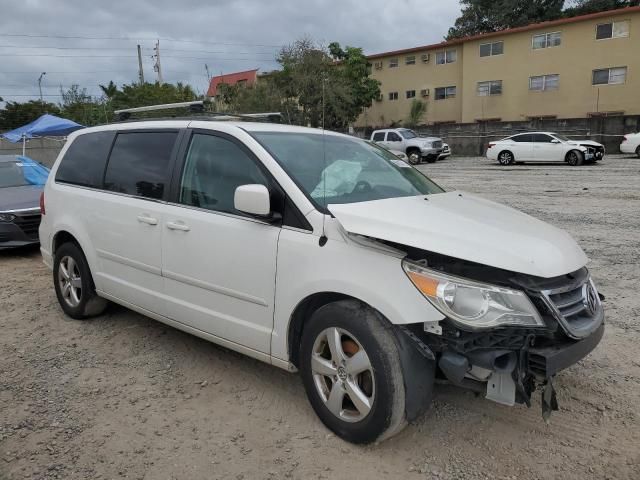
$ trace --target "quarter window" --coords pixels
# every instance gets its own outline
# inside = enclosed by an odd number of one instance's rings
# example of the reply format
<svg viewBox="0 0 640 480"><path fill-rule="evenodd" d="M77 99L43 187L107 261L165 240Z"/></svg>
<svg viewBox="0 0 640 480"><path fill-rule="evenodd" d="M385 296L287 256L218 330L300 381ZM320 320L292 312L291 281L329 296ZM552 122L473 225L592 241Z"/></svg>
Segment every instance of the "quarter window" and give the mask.
<svg viewBox="0 0 640 480"><path fill-rule="evenodd" d="M389 92L389 100L398 100L398 92Z"/></svg>
<svg viewBox="0 0 640 480"><path fill-rule="evenodd" d="M398 67L398 58L393 58L389 60L389 67L392 68Z"/></svg>
<svg viewBox="0 0 640 480"><path fill-rule="evenodd" d="M593 71L592 82L593 85L600 85L611 84L609 85L624 84L626 81L627 67L615 67L617 68L598 69Z"/></svg>
<svg viewBox="0 0 640 480"><path fill-rule="evenodd" d="M73 141L67 150L57 170L55 180L58 182L94 188L102 188L103 176L107 159L115 135L115 131L103 131L101 132L91 133L80 135Z"/></svg>
<svg viewBox="0 0 640 480"><path fill-rule="evenodd" d="M406 57L405 58L405 64L408 65L414 65L416 62L415 56L408 56Z"/></svg>
<svg viewBox="0 0 640 480"><path fill-rule="evenodd" d="M608 23L600 24L596 26L596 39L624 38L629 36L629 21L624 21L612 22Z"/></svg>
<svg viewBox="0 0 640 480"><path fill-rule="evenodd" d="M534 91L538 91L557 90L559 87L559 74L551 74L549 75L533 76L529 78L529 90Z"/></svg>
<svg viewBox="0 0 640 480"><path fill-rule="evenodd" d="M436 64L440 65L448 63L453 63L457 61L457 50L453 49L454 50L449 50L436 53Z"/></svg>
<svg viewBox="0 0 640 480"><path fill-rule="evenodd" d="M480 57L492 56L499 55L503 54L504 50L504 45L503 40L499 42L495 42L491 43L480 44Z"/></svg>
<svg viewBox="0 0 640 480"><path fill-rule="evenodd" d="M494 81L490 81L478 82L477 87L477 96L485 96L502 95L502 80L496 80Z"/></svg>
<svg viewBox="0 0 640 480"><path fill-rule="evenodd" d="M406 97L407 99L414 98L416 95L416 91L414 90L410 90L406 91Z"/></svg>
<svg viewBox="0 0 640 480"><path fill-rule="evenodd" d="M169 166L172 152L178 133L155 131L149 132L118 133L106 169L104 184L106 190L154 199L162 199L167 191L170 177Z"/></svg>
<svg viewBox="0 0 640 480"><path fill-rule="evenodd" d="M454 86L451 86L447 87L440 87L435 89L435 100L441 100L450 98L454 98L456 95L456 87Z"/></svg>
<svg viewBox="0 0 640 480"><path fill-rule="evenodd" d="M242 215L234 206L235 191L239 186L249 184L260 184L270 187L267 178L257 165L239 145L227 139L212 135L194 134L188 152L181 180L179 201L183 204L190 205L205 209Z"/></svg>
<svg viewBox="0 0 640 480"><path fill-rule="evenodd" d="M532 38L532 49L539 49L555 47L561 45L561 32L552 32L538 35L534 35Z"/></svg>

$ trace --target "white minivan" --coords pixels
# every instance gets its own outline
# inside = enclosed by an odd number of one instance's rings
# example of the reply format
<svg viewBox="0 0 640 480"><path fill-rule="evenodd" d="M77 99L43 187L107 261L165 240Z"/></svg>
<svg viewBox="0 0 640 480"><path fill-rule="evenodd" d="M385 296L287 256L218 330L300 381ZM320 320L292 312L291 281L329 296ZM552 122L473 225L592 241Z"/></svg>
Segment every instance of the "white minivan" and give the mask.
<svg viewBox="0 0 640 480"><path fill-rule="evenodd" d="M185 331L292 372L299 371L313 409L325 425L347 441L365 443L390 437L428 408L436 379L484 393L488 399L507 405L528 404L535 388L542 387L544 415L556 407L553 376L591 352L603 337L604 317L601 299L587 270L585 253L567 233L513 209L464 192L444 190L413 167L370 142L336 133L284 125L199 119L130 122L83 129L70 135L52 170L41 199L40 241L44 262L52 268L55 293L64 312L77 320L101 314L109 300Z"/></svg>

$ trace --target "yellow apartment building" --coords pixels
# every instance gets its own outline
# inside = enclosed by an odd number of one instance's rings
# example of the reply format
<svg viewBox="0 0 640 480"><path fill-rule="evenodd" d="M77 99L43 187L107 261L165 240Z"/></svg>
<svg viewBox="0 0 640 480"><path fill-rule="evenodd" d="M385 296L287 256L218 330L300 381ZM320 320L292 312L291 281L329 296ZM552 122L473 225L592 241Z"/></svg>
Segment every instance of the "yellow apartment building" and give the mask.
<svg viewBox="0 0 640 480"><path fill-rule="evenodd" d="M369 55L372 77L380 81L382 94L357 120L356 127L388 126L391 122L406 120L413 99L419 99L427 103L427 112L423 118L424 124L490 121L515 121L536 118L580 118L598 115L627 115L640 114L640 6L621 9L546 22L424 46Z"/></svg>

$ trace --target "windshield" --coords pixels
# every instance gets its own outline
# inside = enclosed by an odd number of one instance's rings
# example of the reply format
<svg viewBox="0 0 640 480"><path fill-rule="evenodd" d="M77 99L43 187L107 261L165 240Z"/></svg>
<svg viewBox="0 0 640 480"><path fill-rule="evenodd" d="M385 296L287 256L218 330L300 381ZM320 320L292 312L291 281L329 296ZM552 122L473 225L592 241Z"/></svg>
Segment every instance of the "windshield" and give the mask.
<svg viewBox="0 0 640 480"><path fill-rule="evenodd" d="M406 139L410 139L418 137L418 136L414 131L407 129L402 129L401 131L400 129L400 134Z"/></svg>
<svg viewBox="0 0 640 480"><path fill-rule="evenodd" d="M564 135L558 134L553 134L553 136L559 140L567 142L571 140L570 139Z"/></svg>
<svg viewBox="0 0 640 480"><path fill-rule="evenodd" d="M273 132L252 132L253 136L267 149L310 199L322 209L330 204L352 203L391 198L433 194L444 192L441 188L417 170L387 151L371 143L353 137L309 133Z"/></svg>

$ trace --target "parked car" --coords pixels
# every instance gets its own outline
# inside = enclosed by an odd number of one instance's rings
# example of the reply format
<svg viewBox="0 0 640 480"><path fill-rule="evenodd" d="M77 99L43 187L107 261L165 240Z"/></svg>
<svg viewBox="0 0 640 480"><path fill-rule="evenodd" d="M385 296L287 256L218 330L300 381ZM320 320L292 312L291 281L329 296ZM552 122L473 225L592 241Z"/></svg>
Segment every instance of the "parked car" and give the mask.
<svg viewBox="0 0 640 480"><path fill-rule="evenodd" d="M424 160L430 163L436 162L443 150L443 144L442 139L435 137L422 137L412 130L404 128L377 130L372 133L370 140L388 149L401 151L406 153L411 164L417 164Z"/></svg>
<svg viewBox="0 0 640 480"><path fill-rule="evenodd" d="M620 150L622 153L631 154L635 153L639 159L640 157L640 132L625 135L620 145Z"/></svg>
<svg viewBox="0 0 640 480"><path fill-rule="evenodd" d="M110 300L172 326L289 371L299 370L311 405L326 426L348 442L365 443L390 437L416 418L429 406L436 376L461 387L485 392L486 398L504 404L528 403L535 388L544 388L543 413L555 408L553 376L590 353L600 341L604 330L604 312L583 251L567 233L516 210L464 192L447 192L416 169L368 141L335 133L285 125L211 121L168 120L133 122L88 128L71 134L55 163L42 197L41 250L45 264L52 268L55 293L65 314L79 320L100 314Z"/></svg>
<svg viewBox="0 0 640 480"><path fill-rule="evenodd" d="M594 161L603 160L605 153L604 145L588 140L572 140L563 135L550 132L528 132L510 136L501 140L489 142L486 155L489 160L496 160L502 165L509 165L515 162L565 162L573 166L581 165L586 161Z"/></svg>
<svg viewBox="0 0 640 480"><path fill-rule="evenodd" d="M442 146L443 147L442 152L438 158L438 160L442 160L450 156L451 155L451 151L449 146L447 143L443 143Z"/></svg>
<svg viewBox="0 0 640 480"><path fill-rule="evenodd" d="M41 217L40 212L39 199L47 177L48 169L27 157L12 155L0 155L0 249L14 248L38 243L38 229Z"/></svg>

